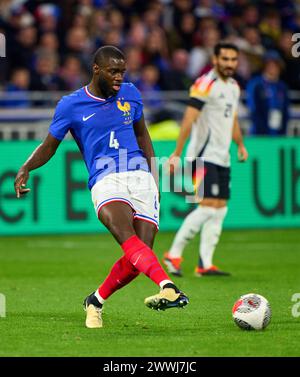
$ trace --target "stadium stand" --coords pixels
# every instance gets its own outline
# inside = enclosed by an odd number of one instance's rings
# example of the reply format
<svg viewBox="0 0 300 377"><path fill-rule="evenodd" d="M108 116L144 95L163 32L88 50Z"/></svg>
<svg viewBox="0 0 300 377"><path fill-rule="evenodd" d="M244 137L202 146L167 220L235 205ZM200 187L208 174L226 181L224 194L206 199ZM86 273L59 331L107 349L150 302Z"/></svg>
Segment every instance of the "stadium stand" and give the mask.
<svg viewBox="0 0 300 377"><path fill-rule="evenodd" d="M157 119L180 120L191 82L198 76L208 71L211 66L210 59L213 47L218 40L225 39L235 43L240 49L240 61L237 79L244 93L240 111L241 127L245 133L249 133L251 123L247 106L246 89L248 82L262 71L266 54L275 50L282 62L281 79L288 88L290 107L287 135L300 135L300 69L299 58L293 55L293 45L292 36L300 31L300 2L275 0L256 1L242 0L233 1L191 0L154 0L150 1L130 0L79 0L61 1L3 0L0 5L0 31L6 38L6 57L0 59L0 139L38 139L44 136L58 99L65 93L75 90L85 84L89 73L91 56L96 49L105 44L111 44L125 50L128 60L126 79L133 82L141 91L145 100L147 122L158 124Z"/></svg>

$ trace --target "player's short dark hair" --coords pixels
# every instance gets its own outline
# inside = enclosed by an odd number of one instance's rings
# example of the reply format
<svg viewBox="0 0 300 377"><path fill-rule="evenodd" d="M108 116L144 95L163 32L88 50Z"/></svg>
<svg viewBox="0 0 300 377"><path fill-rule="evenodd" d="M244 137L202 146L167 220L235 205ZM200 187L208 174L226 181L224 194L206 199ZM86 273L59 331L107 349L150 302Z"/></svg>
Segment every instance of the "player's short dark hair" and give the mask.
<svg viewBox="0 0 300 377"><path fill-rule="evenodd" d="M118 47L108 45L106 46L100 47L95 53L94 55L93 62L94 63L100 66L101 65L110 58L117 59L125 60L125 57L122 51L117 48Z"/></svg>
<svg viewBox="0 0 300 377"><path fill-rule="evenodd" d="M214 47L214 54L215 56L219 56L221 51L221 49L230 49L236 51L238 54L239 50L238 48L235 44L227 42L218 42Z"/></svg>

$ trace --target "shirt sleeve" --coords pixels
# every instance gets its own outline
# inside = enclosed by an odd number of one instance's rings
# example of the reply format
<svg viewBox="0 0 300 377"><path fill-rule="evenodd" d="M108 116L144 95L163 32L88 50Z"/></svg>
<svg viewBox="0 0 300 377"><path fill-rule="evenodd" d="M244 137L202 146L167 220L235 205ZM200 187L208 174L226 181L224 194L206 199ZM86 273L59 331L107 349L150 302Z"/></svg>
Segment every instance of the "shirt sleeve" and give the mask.
<svg viewBox="0 0 300 377"><path fill-rule="evenodd" d="M209 79L204 76L203 78L203 76L201 77L195 81L195 83L191 86L189 94L190 98L188 103L189 105L198 109L201 110L205 104L208 100L211 92L212 86L215 80L216 79Z"/></svg>
<svg viewBox="0 0 300 377"><path fill-rule="evenodd" d="M71 116L70 105L68 100L64 98L62 98L57 105L54 116L52 122L49 127L49 133L54 137L59 140L63 140L63 139L71 127Z"/></svg>
<svg viewBox="0 0 300 377"><path fill-rule="evenodd" d="M137 105L136 110L134 116L133 122L135 122L139 121L143 114L143 103L141 94L139 90L132 84L134 88L134 99Z"/></svg>

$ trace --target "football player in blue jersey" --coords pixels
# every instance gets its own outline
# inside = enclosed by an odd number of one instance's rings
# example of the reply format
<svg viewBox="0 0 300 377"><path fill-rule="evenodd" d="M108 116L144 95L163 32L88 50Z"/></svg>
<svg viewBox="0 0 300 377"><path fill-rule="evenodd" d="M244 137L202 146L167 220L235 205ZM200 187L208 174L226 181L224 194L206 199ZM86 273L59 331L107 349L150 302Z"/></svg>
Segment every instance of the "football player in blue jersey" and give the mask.
<svg viewBox="0 0 300 377"><path fill-rule="evenodd" d="M91 328L102 328L102 308L106 299L117 290L126 285L142 272L161 288L159 293L144 300L148 307L159 310L175 307L184 307L188 302L187 296L177 288L161 266L152 249L154 239L159 223L159 208L158 177L154 161L154 152L144 119L141 95L132 83L122 83L126 68L125 57L120 50L112 46L103 46L94 54L92 80L88 85L61 99L57 106L47 137L35 150L19 170L15 180L15 191L18 198L30 191L26 186L29 176L29 172L47 163L54 154L66 134L70 131L81 152L89 173L89 187L97 216L112 234L123 250L124 254L114 265L103 283L83 301L86 312L86 327Z"/></svg>

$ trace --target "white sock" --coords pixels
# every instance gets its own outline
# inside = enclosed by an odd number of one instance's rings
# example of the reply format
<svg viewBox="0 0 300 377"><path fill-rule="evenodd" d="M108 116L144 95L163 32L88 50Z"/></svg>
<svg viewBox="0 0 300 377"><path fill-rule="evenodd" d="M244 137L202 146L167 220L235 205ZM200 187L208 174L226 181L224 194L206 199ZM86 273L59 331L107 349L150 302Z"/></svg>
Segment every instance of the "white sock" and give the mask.
<svg viewBox="0 0 300 377"><path fill-rule="evenodd" d="M174 284L171 280L163 280L163 281L159 283L160 288L163 288L163 286L169 283Z"/></svg>
<svg viewBox="0 0 300 377"><path fill-rule="evenodd" d="M200 248L199 252L203 268L208 268L212 266L212 261L214 252L222 231L223 222L228 210L228 206L216 209L215 215L209 218L202 227L200 244Z"/></svg>
<svg viewBox="0 0 300 377"><path fill-rule="evenodd" d="M189 241L194 238L195 235L200 231L201 227L210 217L214 216L216 209L212 207L204 206L200 205L190 213L185 219L183 223L177 233L175 237L172 245L169 251L169 256L173 258L181 258L184 248Z"/></svg>
<svg viewBox="0 0 300 377"><path fill-rule="evenodd" d="M98 289L97 289L94 294L98 300L100 304L102 304L103 305L105 301L105 299L103 299L100 295L98 291Z"/></svg>

